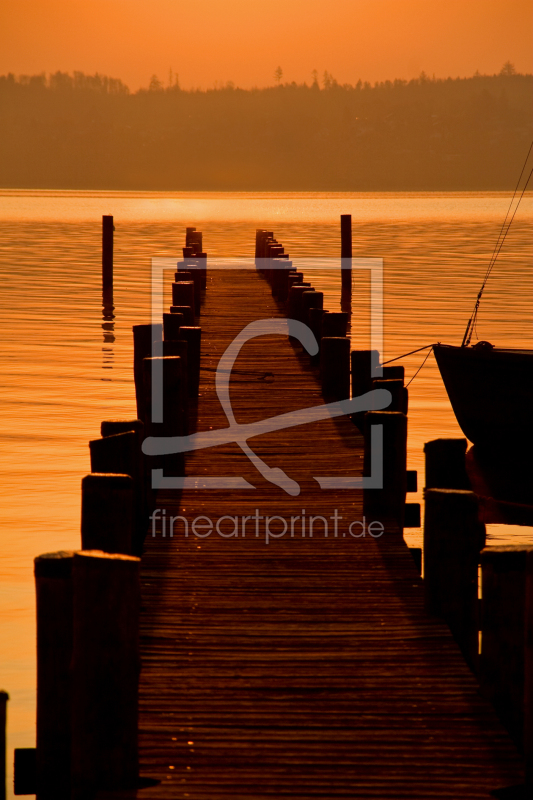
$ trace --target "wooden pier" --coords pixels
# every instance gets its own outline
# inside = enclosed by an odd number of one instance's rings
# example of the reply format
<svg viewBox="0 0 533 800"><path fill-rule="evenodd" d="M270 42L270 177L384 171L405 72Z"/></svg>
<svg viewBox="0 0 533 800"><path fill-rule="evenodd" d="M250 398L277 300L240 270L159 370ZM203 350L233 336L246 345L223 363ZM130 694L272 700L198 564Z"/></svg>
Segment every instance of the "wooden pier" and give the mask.
<svg viewBox="0 0 533 800"><path fill-rule="evenodd" d="M187 476L243 476L254 490L160 490L156 505L160 510L155 536L147 535L141 568L140 772L144 783L135 796L142 798L189 798L196 800L290 798L447 798L515 797L510 787L523 783L523 762L489 703L480 697L478 685L445 624L424 611L423 582L398 527L386 518L384 535L375 538L356 523L364 515L361 490L320 490L313 476L363 474L363 437L349 419L342 417L266 434L249 443L268 466L281 468L302 487L296 498L264 479L236 443L193 452L186 457ZM300 346L280 335L255 338L244 346L231 375L231 405L240 424L323 403L317 372ZM211 270L201 314L202 338L201 377L196 419L197 431L228 427L215 390L215 369L224 350L248 322L286 315L283 306L274 299L265 280L253 270L224 272ZM209 518L214 530L203 538L193 534L190 523L201 516ZM268 522L273 536L265 537L266 516L283 518ZM189 523L177 519L170 538L169 517L183 517ZM305 509L305 537L300 528Z"/></svg>

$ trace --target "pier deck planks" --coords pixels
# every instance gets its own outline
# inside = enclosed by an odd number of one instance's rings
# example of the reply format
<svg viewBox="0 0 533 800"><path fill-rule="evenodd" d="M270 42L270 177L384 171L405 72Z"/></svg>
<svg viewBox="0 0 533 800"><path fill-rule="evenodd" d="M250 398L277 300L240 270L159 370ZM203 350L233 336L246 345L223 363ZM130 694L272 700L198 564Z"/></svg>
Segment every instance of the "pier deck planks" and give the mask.
<svg viewBox="0 0 533 800"><path fill-rule="evenodd" d="M235 443L187 455L187 475L242 475L257 488L253 491L161 491L158 506L190 520L203 513L215 521L224 515L301 515L342 516L336 537L317 522L312 539L298 530L268 544L247 525L245 537L225 538L214 533L204 540L184 535L183 524L177 521L173 538L147 537L142 566L143 605L141 634L140 739L141 776L161 781L136 792L140 799L170 798L262 800L273 797L306 798L489 798L492 791L522 783L522 762L488 703L479 696L476 683L445 625L424 613L422 583L404 541L390 524L381 539L344 537L348 522L362 518L362 493L338 490L320 491L313 475L362 474L362 437L344 417L264 435L249 444L271 467L279 466L302 485L301 495L293 498L263 478ZM302 349L279 335L255 340L244 347L232 377L232 404L238 422L249 422L323 402L316 375ZM202 318L202 367L197 430L228 426L214 389L214 371L225 348L246 323L265 317L284 315L264 281L253 272L224 273L211 270ZM229 532L233 525L227 520L223 532Z"/></svg>

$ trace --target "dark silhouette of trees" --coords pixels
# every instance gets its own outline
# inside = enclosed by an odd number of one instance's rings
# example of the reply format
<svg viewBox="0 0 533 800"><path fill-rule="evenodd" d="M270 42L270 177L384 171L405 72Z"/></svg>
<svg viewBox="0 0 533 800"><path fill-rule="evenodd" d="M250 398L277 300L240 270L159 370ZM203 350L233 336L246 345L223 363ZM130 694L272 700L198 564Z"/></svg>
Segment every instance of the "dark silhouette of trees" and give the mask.
<svg viewBox="0 0 533 800"><path fill-rule="evenodd" d="M166 86L154 75L147 88L131 93L121 81L101 75L56 73L52 75L0 76L0 183L3 187L174 190L271 190L350 191L512 189L531 139L533 124L533 76L516 74L512 64L506 64L498 76L477 75L467 79L435 79L423 74L417 79L340 85L327 70L321 88L316 70L311 84L281 83L262 89L242 90L230 82L205 91L180 89L177 77Z"/></svg>

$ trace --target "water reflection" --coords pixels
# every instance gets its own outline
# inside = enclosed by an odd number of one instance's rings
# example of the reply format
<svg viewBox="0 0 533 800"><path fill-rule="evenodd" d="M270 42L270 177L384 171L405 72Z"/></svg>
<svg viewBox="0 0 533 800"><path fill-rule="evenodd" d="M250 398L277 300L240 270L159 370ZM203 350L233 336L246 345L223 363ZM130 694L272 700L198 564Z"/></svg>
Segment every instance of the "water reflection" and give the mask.
<svg viewBox="0 0 533 800"><path fill-rule="evenodd" d="M115 341L115 323L114 306L105 304L103 311L103 317L102 328L104 345L112 345ZM102 369L113 369L114 361L114 347L104 346L102 349L103 358L102 363ZM102 380L107 381L113 380L110 378L102 378Z"/></svg>

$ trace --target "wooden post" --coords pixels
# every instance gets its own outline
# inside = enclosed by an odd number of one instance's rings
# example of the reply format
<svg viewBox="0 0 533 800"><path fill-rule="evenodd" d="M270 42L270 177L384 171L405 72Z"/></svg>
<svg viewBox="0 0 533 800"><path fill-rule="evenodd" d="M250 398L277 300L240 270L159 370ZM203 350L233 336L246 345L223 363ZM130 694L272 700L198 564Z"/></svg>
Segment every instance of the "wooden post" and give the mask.
<svg viewBox="0 0 533 800"><path fill-rule="evenodd" d="M485 526L478 521L478 499L471 490L439 489L426 489L425 500L424 543L424 578L425 606L430 613L443 618L447 623L467 662L475 672L478 668L478 633L479 629L478 578L479 554L485 543Z"/></svg>
<svg viewBox="0 0 533 800"><path fill-rule="evenodd" d="M151 436L163 436L179 435L181 423L179 419L179 410L180 386L182 379L183 364L180 357L173 356L160 358L145 358L144 363L144 377L145 399L148 408L147 419L147 433ZM154 367L159 368L163 384L158 388L161 393L162 407L162 420L154 420L152 412Z"/></svg>
<svg viewBox="0 0 533 800"><path fill-rule="evenodd" d="M107 437L121 433L134 432L138 434L140 439L142 440L144 431L144 425L141 420L137 419L126 420L122 419L115 419L111 420L105 420L101 422L101 437Z"/></svg>
<svg viewBox="0 0 533 800"><path fill-rule="evenodd" d="M276 271L277 275L276 286L276 296L279 301L284 303L287 301L289 289L289 276L293 274L292 261L286 261L281 265L280 265Z"/></svg>
<svg viewBox="0 0 533 800"><path fill-rule="evenodd" d="M336 399L349 399L350 393L350 340L345 337L322 337L320 352L320 370L322 390L324 397Z"/></svg>
<svg viewBox="0 0 533 800"><path fill-rule="evenodd" d="M188 347L188 376L189 396L197 397L199 389L200 375L201 341L201 327L191 326L182 326L179 330L179 338L187 341Z"/></svg>
<svg viewBox="0 0 533 800"><path fill-rule="evenodd" d="M181 376L179 398L179 411L180 435L187 435L189 431L189 384L191 380L189 361L188 355L189 343L183 338L173 340L168 340L163 342L163 357L179 357L181 361Z"/></svg>
<svg viewBox="0 0 533 800"><path fill-rule="evenodd" d="M311 307L309 310L309 321L308 323L317 341L319 348L318 354L311 356L311 362L315 364L320 364L320 349L323 330L323 324L322 322L323 318L326 314L322 308L318 307Z"/></svg>
<svg viewBox="0 0 533 800"><path fill-rule="evenodd" d="M153 343L158 343L162 341L162 324L133 325L134 349L134 376L137 412L138 417L145 423L146 411L144 404L143 371L143 362L144 358L153 356Z"/></svg>
<svg viewBox="0 0 533 800"><path fill-rule="evenodd" d="M151 436L176 436L181 435L184 429L182 396L183 398L183 364L180 357L171 356L158 359L145 359L144 365L145 387L145 400L148 409L147 416L147 433ZM151 468L162 468L168 473L173 470L177 475L183 475L184 463L184 457L182 453L171 453L163 455L149 457L148 462ZM162 420L156 420L152 415L154 364L156 368L155 375L160 375L162 380L158 390L163 395L159 395L159 402L162 402ZM179 338L186 339L181 334Z"/></svg>
<svg viewBox="0 0 533 800"><path fill-rule="evenodd" d="M323 307L324 293L313 290L305 291L302 295L302 303L301 314L302 320L305 324L309 324L309 310L312 308L317 308L322 309Z"/></svg>
<svg viewBox="0 0 533 800"><path fill-rule="evenodd" d="M525 614L525 659L524 667L525 675L524 698L524 748L526 772L526 788L533 795L533 552L529 551L526 558L526 591Z"/></svg>
<svg viewBox="0 0 533 800"><path fill-rule="evenodd" d="M170 314L181 314L183 317L183 325L194 326L194 315L193 310L190 306L172 305L170 308Z"/></svg>
<svg viewBox="0 0 533 800"><path fill-rule="evenodd" d="M142 452L142 432L131 430L106 436L89 442L91 470L92 474L103 474L126 475L130 476L133 482L132 512L133 516L133 537L131 543L132 550L117 550L116 552L136 553L145 536L147 524L147 503L148 497L144 465L144 456ZM84 549L102 549L108 551L106 546L94 544Z"/></svg>
<svg viewBox="0 0 533 800"><path fill-rule="evenodd" d="M322 319L322 335L326 337L343 337L347 335L348 318L348 314L344 312L327 312Z"/></svg>
<svg viewBox="0 0 533 800"><path fill-rule="evenodd" d="M372 380L377 377L376 370L379 365L379 352L376 350L355 350L351 352L351 366L352 396L357 397L371 390L372 386Z"/></svg>
<svg viewBox="0 0 533 800"><path fill-rule="evenodd" d="M524 546L490 546L481 552L482 598L482 630L480 668L480 683L482 693L491 701L518 748L523 751L524 739L524 696L526 632L526 570L527 560L533 548Z"/></svg>
<svg viewBox="0 0 533 800"><path fill-rule="evenodd" d="M193 247L193 251L200 253L203 251L203 236L201 231L194 230L188 229L187 239L186 244Z"/></svg>
<svg viewBox="0 0 533 800"><path fill-rule="evenodd" d="M466 439L439 439L426 442L424 446L425 460L425 482L426 488L470 489L470 482L467 475L465 465L465 456L467 444Z"/></svg>
<svg viewBox="0 0 533 800"><path fill-rule="evenodd" d="M73 551L61 551L40 555L34 559L34 569L36 592L37 664L37 745L37 800L70 800L71 722L70 674L73 641L72 594L72 579Z"/></svg>
<svg viewBox="0 0 533 800"><path fill-rule="evenodd" d="M172 283L172 300L173 306L189 306L191 309L195 309L195 294L193 281L181 281Z"/></svg>
<svg viewBox="0 0 533 800"><path fill-rule="evenodd" d="M0 800L5 800L6 794L6 731L7 709L7 703L9 696L4 690L0 690Z"/></svg>
<svg viewBox="0 0 533 800"><path fill-rule="evenodd" d="M376 457L372 447L372 426L382 426L382 460L379 467L382 475L382 487L364 489L363 496L364 513L368 520L378 520L384 523L393 520L401 533L404 523L406 487L407 435L407 416L400 412L380 411L370 411L365 413L364 424L364 476L377 477L371 463Z"/></svg>
<svg viewBox="0 0 533 800"><path fill-rule="evenodd" d="M302 300L302 296L304 292L309 291L309 287L303 283L291 286L288 301L288 317L292 319L301 320Z"/></svg>
<svg viewBox="0 0 533 800"><path fill-rule="evenodd" d="M105 309L113 308L113 235L114 229L113 216L105 215L102 218L102 281L103 303Z"/></svg>
<svg viewBox="0 0 533 800"><path fill-rule="evenodd" d="M351 215L341 215L341 262L342 266L341 273L341 293L347 300L351 298L352 278L352 219Z"/></svg>
<svg viewBox="0 0 533 800"><path fill-rule="evenodd" d="M384 389L390 392L392 396L391 403L386 409L390 411L399 411L405 414L408 414L408 391L403 384L403 380L399 379L372 379L372 389Z"/></svg>
<svg viewBox="0 0 533 800"><path fill-rule="evenodd" d="M203 287L203 268L199 266L199 261L188 259L187 262L178 262L178 270L175 274L175 282L185 282L192 281L194 285L194 292L195 314L199 317L201 308L201 296ZM186 265L187 271L185 269Z"/></svg>
<svg viewBox="0 0 533 800"><path fill-rule="evenodd" d="M73 652L71 677L72 683L72 800L85 800L100 790L136 789L138 780L138 751L137 742L138 708L140 582L139 559L130 556L104 553L97 551L86 551L73 554Z"/></svg>
<svg viewBox="0 0 533 800"><path fill-rule="evenodd" d="M131 475L135 483L136 505L140 511L140 517L136 521L135 527L137 531L136 537L142 545L146 531L146 520L148 519L149 495L147 491L145 462L146 457L142 451L142 445L144 438L144 423L139 419L105 419L100 425L100 433L103 439L122 433L134 433L136 438L133 455L137 466L130 470L125 461L116 464L117 469L111 469L107 467L95 469L91 460L91 472L113 472ZM109 459L108 463L112 463L110 459L116 457L109 452L105 457ZM104 453L95 452L95 458L104 457ZM116 444L113 440L111 452L115 453ZM134 555L138 555L135 542L134 543Z"/></svg>
<svg viewBox="0 0 533 800"><path fill-rule="evenodd" d="M82 550L98 549L108 553L120 553L128 555L132 554L133 534L134 485L131 476L124 474L89 474L82 479L82 511L81 528Z"/></svg>
<svg viewBox="0 0 533 800"><path fill-rule="evenodd" d="M120 433L112 434L100 439L92 440L89 443L92 473L104 473L125 474L131 476L137 486L140 482L140 466L139 457L140 437L138 432L130 430Z"/></svg>
<svg viewBox="0 0 533 800"><path fill-rule="evenodd" d="M164 340L175 340L179 339L179 328L185 324L184 315L183 313L163 313L163 330Z"/></svg>

